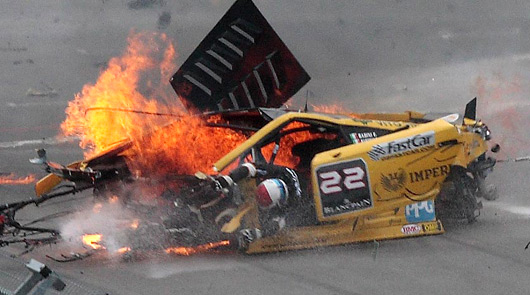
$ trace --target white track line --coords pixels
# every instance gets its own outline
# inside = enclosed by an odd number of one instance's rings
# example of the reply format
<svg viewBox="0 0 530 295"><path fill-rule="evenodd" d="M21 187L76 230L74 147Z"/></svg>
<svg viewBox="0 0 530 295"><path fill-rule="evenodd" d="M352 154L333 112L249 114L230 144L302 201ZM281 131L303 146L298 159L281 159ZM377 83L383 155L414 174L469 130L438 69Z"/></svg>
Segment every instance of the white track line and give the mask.
<svg viewBox="0 0 530 295"><path fill-rule="evenodd" d="M59 137L47 138L28 140L15 141L5 142L0 142L0 148L13 148L30 145L43 145L41 144L50 145L56 145L69 142L73 142L75 140L79 139L78 137L74 136L71 136L67 137Z"/></svg>

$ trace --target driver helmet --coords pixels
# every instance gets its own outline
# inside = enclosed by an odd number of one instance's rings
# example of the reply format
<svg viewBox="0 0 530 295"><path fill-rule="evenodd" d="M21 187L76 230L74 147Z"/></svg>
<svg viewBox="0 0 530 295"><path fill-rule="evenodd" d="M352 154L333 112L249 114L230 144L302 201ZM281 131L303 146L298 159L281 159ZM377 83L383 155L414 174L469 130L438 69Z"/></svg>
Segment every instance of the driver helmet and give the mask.
<svg viewBox="0 0 530 295"><path fill-rule="evenodd" d="M258 185L257 189L256 200L258 204L261 209L270 209L276 206L282 206L286 204L288 197L288 190L287 186L283 180L276 178L271 178L263 181Z"/></svg>

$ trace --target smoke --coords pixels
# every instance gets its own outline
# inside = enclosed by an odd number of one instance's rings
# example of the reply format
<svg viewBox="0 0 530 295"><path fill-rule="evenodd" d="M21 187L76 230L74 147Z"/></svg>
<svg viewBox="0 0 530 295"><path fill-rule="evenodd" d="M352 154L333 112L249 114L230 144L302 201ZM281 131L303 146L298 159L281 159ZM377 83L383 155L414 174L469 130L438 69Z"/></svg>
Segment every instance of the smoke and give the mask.
<svg viewBox="0 0 530 295"><path fill-rule="evenodd" d="M476 78L472 88L474 92L478 94L479 98L478 109L478 117L486 123L492 131L493 141L501 145L501 149L500 158L513 158L528 155L530 139L526 128L530 123L530 119L527 114L530 109L530 101L524 96L530 92L520 75L513 75L506 77L499 73L489 76L480 75Z"/></svg>
<svg viewBox="0 0 530 295"><path fill-rule="evenodd" d="M98 234L102 235L102 239L98 244L105 248L110 253L116 253L120 248L129 247L134 241L131 239L135 236L131 234L138 226L139 220L119 202L114 199L107 201L88 204L85 210L77 212L62 224L60 231L63 238L70 247L76 249L83 243L82 236L89 234Z"/></svg>

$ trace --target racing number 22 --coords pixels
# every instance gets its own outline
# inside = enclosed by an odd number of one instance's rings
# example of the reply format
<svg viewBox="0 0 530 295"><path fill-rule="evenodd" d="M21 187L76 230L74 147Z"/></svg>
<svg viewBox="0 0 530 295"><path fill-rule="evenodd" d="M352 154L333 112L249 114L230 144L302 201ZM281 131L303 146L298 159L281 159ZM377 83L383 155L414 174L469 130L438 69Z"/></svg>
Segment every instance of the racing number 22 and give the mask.
<svg viewBox="0 0 530 295"><path fill-rule="evenodd" d="M360 167L354 167L350 168L341 169L345 176L343 182L344 187L348 190L352 190L367 187L363 180L365 174L364 170ZM330 194L340 192L343 190L340 185L342 178L338 171L327 171L329 172L320 173L319 176L322 179L320 187L321 191L325 194Z"/></svg>

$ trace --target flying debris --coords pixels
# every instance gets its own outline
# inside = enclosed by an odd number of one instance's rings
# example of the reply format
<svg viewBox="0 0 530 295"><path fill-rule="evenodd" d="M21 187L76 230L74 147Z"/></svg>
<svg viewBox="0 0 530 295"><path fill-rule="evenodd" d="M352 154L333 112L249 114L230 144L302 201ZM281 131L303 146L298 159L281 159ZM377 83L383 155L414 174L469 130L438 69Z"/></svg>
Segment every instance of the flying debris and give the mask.
<svg viewBox="0 0 530 295"><path fill-rule="evenodd" d="M55 198L72 194L71 190L66 192L58 192L47 195L44 195L39 198L32 198L28 200L4 204L0 206L0 247L4 247L13 244L24 244L27 249L18 255L22 255L31 251L37 246L53 244L59 240L60 234L58 230L50 228L38 227L32 225L45 220L35 220L26 224L19 223L16 219L16 213L29 205L38 205Z"/></svg>
<svg viewBox="0 0 530 295"><path fill-rule="evenodd" d="M238 0L234 4L170 79L170 83L189 112L177 112L170 108L159 108L145 102L135 110L109 104L88 105L93 111L81 110L73 114L92 120L104 117L109 120L85 127L98 134L83 142L97 147L95 151L82 160L66 165L50 162L42 149L32 161L50 173L36 183L37 202L56 195L91 189L98 198L119 200L125 209L135 211L136 224L125 228L132 235L158 241L157 247L145 242L121 245L126 253L156 248L171 253L186 255L224 248L236 248L245 253L257 253L370 241L375 243L374 260L380 240L440 234L444 232L443 221L449 218L475 222L482 205L480 197L494 198L495 190L484 180L497 161L489 155L487 142L492 137L489 128L476 117L476 98L468 103L461 123L458 114L425 114L412 111L401 113L330 113L292 110L281 107L311 79L251 0ZM106 237L90 231L92 240L84 244L91 248L105 248ZM156 129L144 130L131 127L152 126L147 118L165 122ZM113 67L119 60L110 60L109 70L119 70L125 67ZM142 202L144 196L154 196L155 202ZM110 144L119 135L127 135L120 141ZM105 92L97 84L92 90ZM124 98L140 96L134 92ZM119 134L102 132L120 130Z"/></svg>

